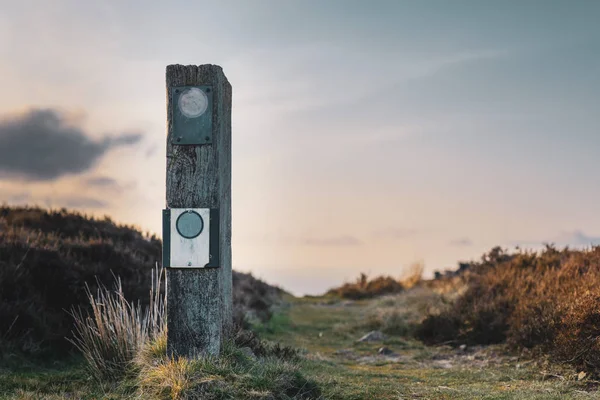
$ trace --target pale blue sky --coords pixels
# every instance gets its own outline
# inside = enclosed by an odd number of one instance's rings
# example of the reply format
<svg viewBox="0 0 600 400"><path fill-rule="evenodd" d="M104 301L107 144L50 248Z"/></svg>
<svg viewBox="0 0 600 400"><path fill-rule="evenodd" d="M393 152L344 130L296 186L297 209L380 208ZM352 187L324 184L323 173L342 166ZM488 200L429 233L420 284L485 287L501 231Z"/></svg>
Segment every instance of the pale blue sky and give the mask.
<svg viewBox="0 0 600 400"><path fill-rule="evenodd" d="M0 164L0 199L14 204L26 202L56 206L69 205L158 232L164 199L165 102L164 69L169 64L220 64L233 86L233 241L234 265L299 293L317 293L363 272L399 275L412 261L423 260L428 272L453 267L457 261L477 258L494 245L536 247L543 241L577 245L600 243L600 186L597 182L600 142L600 1L560 1L197 1L11 2L0 0L0 117L41 107L58 110L90 139L142 133L139 143L104 148L92 165L45 182L2 174L15 166ZM23 158L33 156L23 147Z"/></svg>

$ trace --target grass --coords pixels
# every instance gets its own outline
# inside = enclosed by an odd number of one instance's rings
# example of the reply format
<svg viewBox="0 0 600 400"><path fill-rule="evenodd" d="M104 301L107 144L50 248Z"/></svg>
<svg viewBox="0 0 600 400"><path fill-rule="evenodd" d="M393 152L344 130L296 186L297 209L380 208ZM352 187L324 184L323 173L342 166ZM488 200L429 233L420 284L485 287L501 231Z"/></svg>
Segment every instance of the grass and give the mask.
<svg viewBox="0 0 600 400"><path fill-rule="evenodd" d="M53 366L33 366L0 370L0 399L49 399L54 400L70 398L77 399L119 399L124 397L113 389L108 388L91 379L85 367L84 360L79 358L74 358L68 361L64 361Z"/></svg>
<svg viewBox="0 0 600 400"><path fill-rule="evenodd" d="M233 340L226 339L220 356L204 356L196 358L170 357L167 353L167 332L165 315L166 292L160 290L164 271L157 267L150 292L150 307L145 309L125 300L119 278L114 292L100 285L96 297L87 291L92 310L91 315L86 315L80 310L74 313L76 328L73 343L83 353L88 373L101 385L114 385L114 392L126 396L130 390L141 399L215 399L317 399L320 393L318 386L305 378L299 370L297 352L293 349L263 342L254 335L243 331L238 332Z"/></svg>
<svg viewBox="0 0 600 400"><path fill-rule="evenodd" d="M165 357L165 342L157 339L145 346L140 360L136 360L140 373L137 379L129 379L118 385L102 385L88 378L81 363L54 368L4 371L0 375L0 399L41 398L57 399L69 393L83 399L184 398L218 398L253 399L302 398L301 394L314 399L517 399L585 399L600 398L596 388L597 382L589 377L579 380L579 371L568 366L550 363L547 359L532 357L530 353L515 353L505 345L469 347L464 351L448 346L427 346L412 337L391 332L382 343L357 343L356 339L368 328L347 322L362 320L379 307L394 307L407 316L426 311L424 305L435 295L417 287L393 297L348 302L336 301L332 298L289 299L289 306L280 308L261 332L261 337L269 341L259 340L251 335L227 345L222 358L201 360L197 362L169 360ZM275 341L301 349L298 353L283 355L276 350ZM377 350L384 345L394 352L393 356L378 355ZM258 357L252 357L245 347L251 348Z"/></svg>
<svg viewBox="0 0 600 400"><path fill-rule="evenodd" d="M165 293L159 290L163 271L157 269L150 294L152 307L145 310L125 300L120 284L113 292L101 285L96 296L87 291L93 309L90 316L80 310L74 313L76 328L73 342L82 353L85 362L48 368L23 368L24 364L3 372L0 382L0 398L18 399L61 398L116 398L169 399L173 400L194 399L218 400L223 399L320 399L320 389L314 382L304 377L299 368L299 353L294 349L263 341L249 331L239 331L233 340L225 341L220 355L195 358L171 357L167 356L167 335L164 315Z"/></svg>
<svg viewBox="0 0 600 400"><path fill-rule="evenodd" d="M117 278L114 292L100 284L95 297L87 288L88 298L91 305L91 315L86 315L80 308L73 311L75 323L74 338L68 338L83 355L86 360L89 372L99 382L122 379L130 369L130 365L146 343L163 336L166 329L166 293L160 289L166 271L157 267L153 276L150 297L149 306L144 308L139 304L128 302L124 296L120 278Z"/></svg>
<svg viewBox="0 0 600 400"><path fill-rule="evenodd" d="M352 320L337 328L356 331L363 331L379 330L386 334L390 334L404 336L414 336L421 324L424 315L437 312L446 307L449 301L448 296L439 294L425 287L419 286L415 286L412 290L408 290L401 296L386 296L378 298L370 302L366 308L363 317L357 320Z"/></svg>
<svg viewBox="0 0 600 400"><path fill-rule="evenodd" d="M138 393L141 398L154 399L180 399L195 398L208 399L315 399L321 396L317 385L303 376L296 362L271 355L256 358L232 343L227 343L220 357L194 359L180 358L174 359L166 357L166 352L153 350L147 353L138 360L140 371L138 378Z"/></svg>
<svg viewBox="0 0 600 400"><path fill-rule="evenodd" d="M166 341L162 338L158 338L146 345L132 367L136 372L125 379L113 382L96 380L91 378L84 360L47 368L34 367L0 371L0 399L62 399L66 398L89 399L236 399L321 399L319 386L312 380L305 377L300 369L300 365L295 359L286 359L272 352L256 357L234 343L227 342L220 357L209 357L191 360L186 358L171 359L166 356Z"/></svg>
<svg viewBox="0 0 600 400"><path fill-rule="evenodd" d="M400 334L390 333L383 343L356 343L356 339L366 332L357 325L347 321L360 321L383 304L395 304L405 314L410 315L416 309L422 309L432 294L427 294L423 288L414 288L391 298L356 301L349 305L343 302L320 301L316 299L296 299L290 307L281 311L284 315L276 318L270 329L262 332L266 338L304 349L306 354L301 369L307 378L312 378L321 386L324 399L413 399L579 399L600 398L595 389L596 382L589 379L578 380L578 371L566 366L552 364L544 359L537 359L525 354L514 353L504 345L500 345L472 348L464 352L448 346L427 346L417 340ZM393 357L380 356L376 351L384 345L397 354Z"/></svg>

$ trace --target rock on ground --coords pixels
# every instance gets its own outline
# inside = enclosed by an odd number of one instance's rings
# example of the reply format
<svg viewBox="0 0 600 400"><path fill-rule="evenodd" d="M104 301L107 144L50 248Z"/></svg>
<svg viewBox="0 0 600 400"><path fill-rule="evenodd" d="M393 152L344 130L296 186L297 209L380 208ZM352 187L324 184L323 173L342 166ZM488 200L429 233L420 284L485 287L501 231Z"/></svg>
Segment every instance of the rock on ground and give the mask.
<svg viewBox="0 0 600 400"><path fill-rule="evenodd" d="M382 332L378 331L371 331L356 341L359 342L371 342L382 341L386 339L386 337Z"/></svg>
<svg viewBox="0 0 600 400"><path fill-rule="evenodd" d="M396 355L396 353L387 347L384 346L384 347L379 348L378 353L378 354L387 356L391 356Z"/></svg>

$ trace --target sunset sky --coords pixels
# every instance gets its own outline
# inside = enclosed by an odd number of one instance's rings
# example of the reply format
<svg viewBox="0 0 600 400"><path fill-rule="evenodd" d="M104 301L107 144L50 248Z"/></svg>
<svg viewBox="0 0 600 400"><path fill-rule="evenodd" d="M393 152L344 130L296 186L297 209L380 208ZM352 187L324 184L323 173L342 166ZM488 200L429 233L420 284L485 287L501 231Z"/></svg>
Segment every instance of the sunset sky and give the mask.
<svg viewBox="0 0 600 400"><path fill-rule="evenodd" d="M492 246L538 248L543 241L580 247L600 242L600 2L591 0L537 1L359 1L355 0L149 1L0 1L0 202L77 209L159 233L165 200L165 67L169 64L219 64L233 86L233 266L300 294L317 294L362 272L400 276L412 262L423 260L427 273L454 267L459 260L477 259Z"/></svg>

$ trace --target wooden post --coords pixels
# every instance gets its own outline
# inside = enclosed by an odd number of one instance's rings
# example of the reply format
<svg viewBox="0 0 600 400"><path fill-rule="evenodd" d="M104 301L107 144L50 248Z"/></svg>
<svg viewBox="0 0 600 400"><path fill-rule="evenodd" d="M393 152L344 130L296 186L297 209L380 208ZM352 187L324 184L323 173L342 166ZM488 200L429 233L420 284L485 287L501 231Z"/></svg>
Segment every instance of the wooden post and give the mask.
<svg viewBox="0 0 600 400"><path fill-rule="evenodd" d="M231 211L231 115L232 89L220 66L210 64L197 66L169 65L166 69L167 100L166 201L167 208L218 208L220 221L219 250L220 267L214 268L168 268L167 273L167 355L172 356L182 356L193 357L219 354L222 341L230 335L232 327ZM199 145L178 145L171 142L175 133L173 127L173 108L178 106L173 102L172 88L179 86L194 86L207 85L212 86L212 143Z"/></svg>

